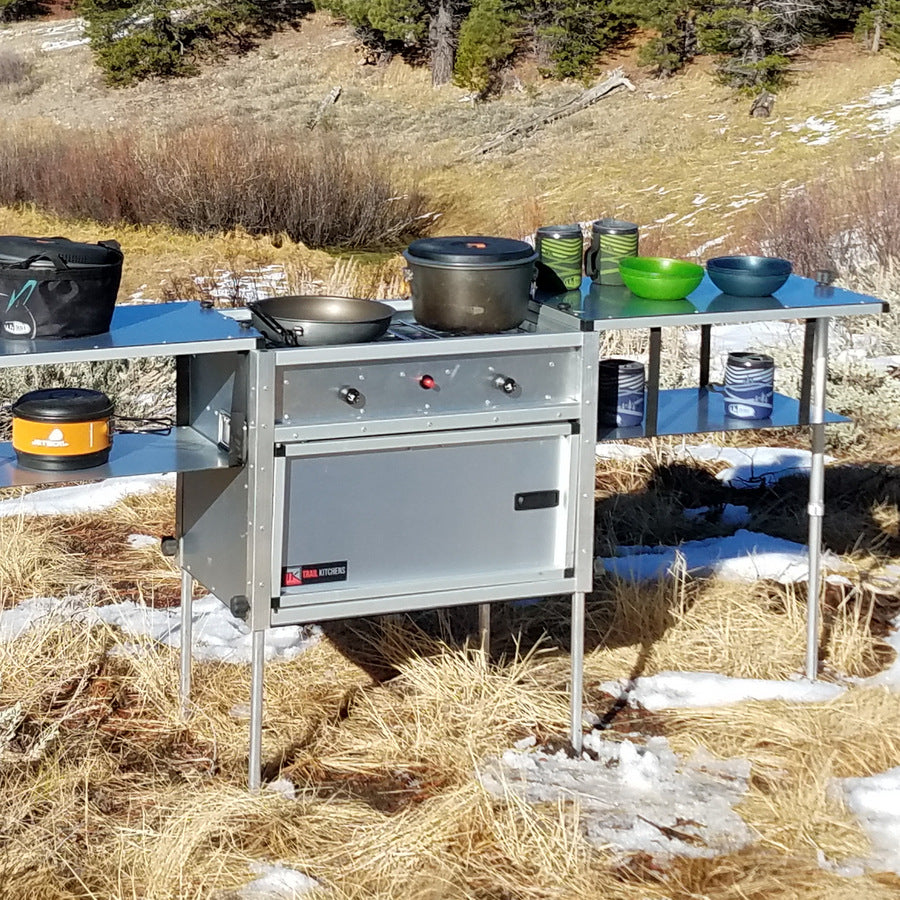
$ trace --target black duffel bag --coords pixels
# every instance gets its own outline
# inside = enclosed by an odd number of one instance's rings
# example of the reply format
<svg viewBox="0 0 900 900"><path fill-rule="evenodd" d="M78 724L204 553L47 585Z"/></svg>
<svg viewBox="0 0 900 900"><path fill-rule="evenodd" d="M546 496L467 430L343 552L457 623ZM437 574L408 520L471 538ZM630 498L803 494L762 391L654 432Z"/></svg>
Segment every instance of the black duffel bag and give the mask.
<svg viewBox="0 0 900 900"><path fill-rule="evenodd" d="M109 330L121 278L123 255L117 241L105 241L94 244L75 242L62 237L44 238L0 236L0 330L3 338L68 338L99 334Z"/></svg>

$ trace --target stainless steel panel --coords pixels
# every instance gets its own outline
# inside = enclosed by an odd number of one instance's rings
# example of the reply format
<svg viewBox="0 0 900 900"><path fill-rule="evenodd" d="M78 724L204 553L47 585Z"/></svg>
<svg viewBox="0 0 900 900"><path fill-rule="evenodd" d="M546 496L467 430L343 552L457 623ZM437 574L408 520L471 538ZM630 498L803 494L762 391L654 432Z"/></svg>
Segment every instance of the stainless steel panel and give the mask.
<svg viewBox="0 0 900 900"><path fill-rule="evenodd" d="M650 301L637 298L625 287L592 284L590 279L582 280L580 305L574 304L569 314L587 326L602 330L732 323L876 314L887 310L887 303L876 298L830 286L821 286L811 279L792 275L781 289L768 297L734 297L721 293L706 275L696 290L683 301ZM544 302L553 307L559 298L545 297Z"/></svg>
<svg viewBox="0 0 900 900"><path fill-rule="evenodd" d="M349 438L377 434L383 435L446 431L464 429L525 425L550 421L565 421L578 419L580 412L580 403L573 402L565 406L550 406L542 408L527 407L508 410L494 410L486 413L470 412L424 417L385 419L363 419L346 422L323 421L317 424L296 424L275 426L275 442L286 444L296 441L318 441L330 439Z"/></svg>
<svg viewBox="0 0 900 900"><path fill-rule="evenodd" d="M430 340L390 341L338 346L274 349L278 368L300 365L335 364L355 364L369 361L414 360L427 356L434 358L449 356L472 356L481 354L523 352L542 349L578 348L581 340L579 323L571 318L570 328L559 333L512 333L478 336L456 336Z"/></svg>
<svg viewBox="0 0 900 900"><path fill-rule="evenodd" d="M420 342L420 356L415 359L372 361L316 366L279 367L279 404L276 415L282 425L310 425L323 422L347 423L415 417L429 418L469 411L499 413L524 408L535 409L576 403L580 386L581 356L577 349L543 350L468 355L432 356ZM355 404L348 403L344 396L351 388L360 397Z"/></svg>
<svg viewBox="0 0 900 900"><path fill-rule="evenodd" d="M307 456L285 459L284 545L279 559L281 568L302 576L302 570L328 563L346 563L346 579L338 582L304 584L283 590L282 604L291 602L291 595L327 591L336 601L342 593L364 592L375 598L372 612L379 612L378 594L420 591L425 583L437 590L450 583L461 587L557 578L573 559L573 439L566 425L524 429L497 429L453 435L417 435L412 442L386 438L326 444L318 454L310 444L296 448ZM547 508L516 510L516 494L558 490L558 505Z"/></svg>
<svg viewBox="0 0 900 900"><path fill-rule="evenodd" d="M248 433L246 469L248 481L247 526L248 530L246 595L250 605L250 627L255 632L270 627L271 599L277 595L277 587L271 580L274 532L275 488L275 474L274 445L272 439L275 399L274 383L275 377L274 355L265 351L250 354L250 361L247 418Z"/></svg>
<svg viewBox="0 0 900 900"><path fill-rule="evenodd" d="M191 425L213 442L219 443L221 412L230 416L234 399L235 371L242 358L246 359L246 354L217 354L207 357L194 354L186 358L188 409L186 416Z"/></svg>
<svg viewBox="0 0 900 900"><path fill-rule="evenodd" d="M193 578L226 603L234 596L246 594L247 573L248 511L248 473L246 467L200 472L186 472L179 475L177 504L180 535L181 565Z"/></svg>
<svg viewBox="0 0 900 900"><path fill-rule="evenodd" d="M211 441L190 427L172 428L171 434L114 434L109 461L104 465L68 471L50 471L26 469L18 465L15 453L10 443L0 443L0 486L20 486L79 481L95 481L117 477L223 468L228 466L227 456Z"/></svg>
<svg viewBox="0 0 900 900"><path fill-rule="evenodd" d="M696 434L708 432L740 430L752 430L777 427L795 427L801 423L801 410L798 400L776 393L773 398L773 412L768 420L746 420L725 416L723 395L703 389L686 388L660 391L659 400L658 425L655 433L659 435ZM598 427L598 440L634 439L645 436L645 425L619 428ZM848 418L832 413L826 413L826 422L847 422Z"/></svg>
<svg viewBox="0 0 900 900"><path fill-rule="evenodd" d="M574 562L576 579L575 591L586 592L592 590L593 580L594 523L594 499L596 468L598 369L600 338L599 333L586 333L584 337L584 361L582 375L581 404L579 422L581 431L577 439L577 450L575 466L577 478L577 500L573 505L576 516L574 528L576 533Z"/></svg>
<svg viewBox="0 0 900 900"><path fill-rule="evenodd" d="M433 585L434 590L423 589L417 593L403 594L386 594L376 599L345 599L341 597L328 597L321 594L289 598L283 597L282 601L291 600L293 605L282 605L272 611L271 622L272 626L291 625L353 617L383 614L385 610L396 613L418 610L521 599L540 598L574 592L573 578L558 578L545 581L525 581L441 591L440 585Z"/></svg>
<svg viewBox="0 0 900 900"><path fill-rule="evenodd" d="M257 332L211 309L203 309L197 301L175 303L122 305L115 308L110 330L102 334L80 338L56 339L41 339L30 341L0 340L0 367L90 361L94 360L183 355L192 353L207 354L254 349L261 337Z"/></svg>

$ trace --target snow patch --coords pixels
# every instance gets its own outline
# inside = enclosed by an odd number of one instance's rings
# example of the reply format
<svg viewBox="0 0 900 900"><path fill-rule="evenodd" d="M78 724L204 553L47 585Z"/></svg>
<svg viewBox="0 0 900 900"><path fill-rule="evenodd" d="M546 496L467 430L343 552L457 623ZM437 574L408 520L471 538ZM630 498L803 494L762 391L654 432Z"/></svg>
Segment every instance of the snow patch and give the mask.
<svg viewBox="0 0 900 900"><path fill-rule="evenodd" d="M624 679L600 684L600 689L619 700L627 700L629 706L639 706L652 711L679 708L696 708L725 706L750 701L781 701L795 703L810 703L825 702L836 698L847 691L843 686L822 682L811 682L804 679L793 681L782 681L736 678L705 672L673 672L669 671L631 680Z"/></svg>
<svg viewBox="0 0 900 900"><path fill-rule="evenodd" d="M761 579L773 580L783 584L801 582L808 580L808 555L807 546L765 534L741 529L730 536L688 541L676 546L620 546L618 556L601 558L597 562L595 569L628 581L654 581L683 571L695 577L715 576L724 580L751 582ZM841 560L827 550L822 556L822 567L840 570ZM825 577L828 582L849 583L844 576L832 574Z"/></svg>
<svg viewBox="0 0 900 900"><path fill-rule="evenodd" d="M15 640L34 628L60 621L73 620L90 625L105 623L119 628L127 635L148 637L156 642L173 647L181 646L180 607L158 609L148 607L129 601L103 606L90 606L80 597L62 598L32 598L4 611L0 619L0 643ZM192 628L192 657L199 661L219 661L233 663L250 663L252 647L252 633L246 623L232 615L229 609L212 594L193 601L191 610ZM265 635L265 655L267 660L294 658L319 641L322 631L316 626L287 626L266 630ZM125 652L141 652L133 644L125 647Z"/></svg>
<svg viewBox="0 0 900 900"><path fill-rule="evenodd" d="M35 491L25 496L0 501L0 517L27 515L72 515L104 510L114 506L127 496L151 492L162 487L174 486L176 476L172 474L123 478L112 478L101 482Z"/></svg>
<svg viewBox="0 0 900 900"><path fill-rule="evenodd" d="M680 760L663 737L650 738L644 746L625 740L620 743L605 739L595 731L584 736L584 752L580 759L571 759L563 752L550 753L535 747L517 747L487 761L478 775L484 787L498 798L512 793L533 803L572 801L578 805L588 840L599 847L613 847L624 853L644 852L663 863L675 856L705 858L733 852L753 842L752 832L733 808L747 791L751 766L749 760L717 760L706 754L698 754L687 761Z"/></svg>

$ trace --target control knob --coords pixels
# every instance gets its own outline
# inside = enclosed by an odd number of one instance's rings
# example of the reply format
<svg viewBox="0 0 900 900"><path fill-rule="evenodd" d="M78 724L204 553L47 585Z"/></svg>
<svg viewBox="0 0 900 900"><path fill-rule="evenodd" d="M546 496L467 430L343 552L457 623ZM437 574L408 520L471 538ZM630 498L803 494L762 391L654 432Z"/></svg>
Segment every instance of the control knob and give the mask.
<svg viewBox="0 0 900 900"><path fill-rule="evenodd" d="M355 408L360 408L364 406L366 402L365 395L357 389L349 386L345 386L340 389L339 394L342 400L349 405Z"/></svg>
<svg viewBox="0 0 900 900"><path fill-rule="evenodd" d="M521 387L513 378L498 374L493 380L493 386L504 393L509 396L518 396L521 392Z"/></svg>

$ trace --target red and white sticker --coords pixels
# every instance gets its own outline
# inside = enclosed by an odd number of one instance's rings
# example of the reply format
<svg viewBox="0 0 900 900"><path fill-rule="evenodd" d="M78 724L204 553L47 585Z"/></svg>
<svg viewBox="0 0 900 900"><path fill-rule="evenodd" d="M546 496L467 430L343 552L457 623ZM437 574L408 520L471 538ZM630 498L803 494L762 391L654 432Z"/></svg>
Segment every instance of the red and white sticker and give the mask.
<svg viewBox="0 0 900 900"><path fill-rule="evenodd" d="M348 560L320 563L305 564L298 566L287 566L282 571L282 587L291 587L331 582L347 581Z"/></svg>

